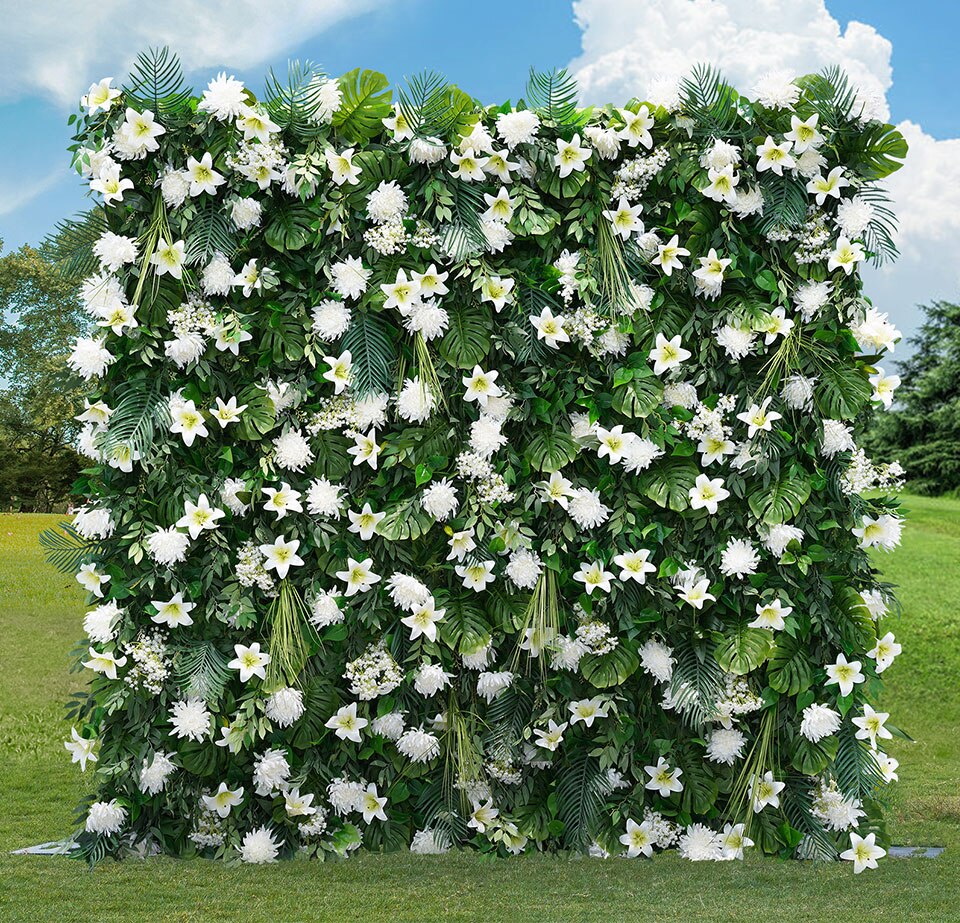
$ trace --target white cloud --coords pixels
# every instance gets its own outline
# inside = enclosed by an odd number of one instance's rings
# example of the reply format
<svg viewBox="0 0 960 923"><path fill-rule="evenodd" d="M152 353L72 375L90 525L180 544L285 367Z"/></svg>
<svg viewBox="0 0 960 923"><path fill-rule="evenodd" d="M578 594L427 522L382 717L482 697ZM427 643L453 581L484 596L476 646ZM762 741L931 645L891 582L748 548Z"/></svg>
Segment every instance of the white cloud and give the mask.
<svg viewBox="0 0 960 923"><path fill-rule="evenodd" d="M821 0L643 0L574 0L574 15L582 30L582 54L571 62L585 102L617 101L643 95L660 77L677 78L702 61L712 63L736 86L748 93L761 75L774 69L803 75L838 63L865 94L880 100L883 114L889 113L884 96L892 83L891 42L869 25L851 21L843 31ZM898 242L902 255L898 263L864 273L867 292L906 334L915 329L920 319L915 306L937 298L955 298L960 287L960 139L936 140L911 121L899 125L911 147L905 166L886 181L901 225Z"/></svg>
<svg viewBox="0 0 960 923"><path fill-rule="evenodd" d="M10 181L9 179L0 180L0 216L10 214L18 210L65 178L68 174L66 167L59 167L44 176L34 179Z"/></svg>
<svg viewBox="0 0 960 923"><path fill-rule="evenodd" d="M90 83L106 75L126 74L138 51L167 44L178 53L186 71L223 65L238 69L250 68L325 30L339 22L384 5L389 0L325 0L306 3L300 0L168 0L161 4L144 3L140 0L104 0L80 5L74 0L0 0L0 12L5 22L4 54L0 58L0 100L12 100L24 96L43 95L71 108Z"/></svg>

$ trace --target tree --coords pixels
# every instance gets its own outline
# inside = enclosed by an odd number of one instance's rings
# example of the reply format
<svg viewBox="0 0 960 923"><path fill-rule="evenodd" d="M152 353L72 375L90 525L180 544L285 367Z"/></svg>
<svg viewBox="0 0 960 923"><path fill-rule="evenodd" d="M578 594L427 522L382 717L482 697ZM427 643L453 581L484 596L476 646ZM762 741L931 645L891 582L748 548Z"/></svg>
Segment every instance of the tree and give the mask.
<svg viewBox="0 0 960 923"><path fill-rule="evenodd" d="M65 364L72 340L82 330L84 318L78 295L78 278L62 274L45 248L39 250L25 245L19 250L0 257L0 483L0 507L45 511L64 501L83 461L72 447L79 427L73 418L82 406L82 392Z"/></svg>
<svg viewBox="0 0 960 923"><path fill-rule="evenodd" d="M865 448L869 454L888 457L896 455L906 470L910 488L923 494L939 494L960 489L960 305L942 300L922 307L926 317L917 334L909 340L914 349L911 355L897 364L902 383L896 394L896 403L892 411L875 415L874 423L865 440Z"/></svg>

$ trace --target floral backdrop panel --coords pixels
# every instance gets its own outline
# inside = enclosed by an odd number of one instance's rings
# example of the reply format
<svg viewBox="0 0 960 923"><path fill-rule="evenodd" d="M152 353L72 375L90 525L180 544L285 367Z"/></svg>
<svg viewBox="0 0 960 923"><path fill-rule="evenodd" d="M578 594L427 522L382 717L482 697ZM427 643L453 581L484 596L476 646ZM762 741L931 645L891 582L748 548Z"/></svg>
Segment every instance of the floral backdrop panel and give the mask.
<svg viewBox="0 0 960 923"><path fill-rule="evenodd" d="M866 553L899 543L898 465L873 462L855 444L871 408L889 407L898 381L878 364L900 335L861 292L859 265L893 258L894 221L880 183L907 154L901 135L878 121L839 71L764 84L750 101L705 67L659 98L583 109L565 72L534 74L518 102L488 107L431 73L394 92L380 73L357 70L335 79L301 63L267 79L262 97L223 73L198 97L185 87L176 58L165 51L144 54L123 86L105 78L83 97L72 152L97 206L64 227L57 256L83 283L92 333L76 342L69 366L89 382L81 444L90 461L77 487L85 503L69 528L44 537L54 561L75 571L90 604L76 661L93 679L71 702L69 754L95 779L76 840L90 859L142 849L268 862L300 851L326 859L363 847L433 853L467 845L494 854L565 848L640 857L673 846L690 859L740 859L748 847L783 856L853 859L855 872L875 866L886 840L878 792L898 774L883 742L899 731L872 704L900 647L882 621L895 602Z"/></svg>

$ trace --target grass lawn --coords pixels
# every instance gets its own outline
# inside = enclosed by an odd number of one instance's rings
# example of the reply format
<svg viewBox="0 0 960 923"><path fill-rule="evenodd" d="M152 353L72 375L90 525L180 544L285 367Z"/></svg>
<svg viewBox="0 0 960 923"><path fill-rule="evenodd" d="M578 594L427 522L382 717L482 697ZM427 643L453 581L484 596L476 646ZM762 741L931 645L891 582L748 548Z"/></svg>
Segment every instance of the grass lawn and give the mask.
<svg viewBox="0 0 960 923"><path fill-rule="evenodd" d="M685 921L937 921L960 920L960 523L960 501L911 498L903 548L881 559L887 579L899 585L905 615L889 622L905 650L889 672L885 706L917 742L894 741L889 751L901 761L899 785L890 786L889 818L895 843L945 845L948 851L938 859L882 860L879 870L854 877L849 863L822 865L754 858L741 863L692 864L667 854L650 861L599 860L534 855L510 860L485 860L473 853L424 858L407 854L360 855L341 863L292 862L257 868L165 859L105 863L92 871L71 859L8 855L12 849L62 837L70 831L71 812L85 789L77 766L72 767L61 743L70 731L62 719L62 702L82 679L67 672L67 652L81 634L81 595L73 579L45 565L35 535L58 517L0 514L0 751L4 756L0 821L0 921L72 923L262 921L478 921Z"/></svg>

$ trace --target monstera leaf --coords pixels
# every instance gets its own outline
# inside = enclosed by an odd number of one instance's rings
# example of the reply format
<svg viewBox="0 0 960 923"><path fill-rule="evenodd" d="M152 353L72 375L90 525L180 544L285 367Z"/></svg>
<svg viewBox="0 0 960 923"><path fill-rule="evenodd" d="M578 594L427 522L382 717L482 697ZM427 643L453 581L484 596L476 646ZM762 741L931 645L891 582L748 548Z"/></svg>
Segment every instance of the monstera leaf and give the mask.
<svg viewBox="0 0 960 923"><path fill-rule="evenodd" d="M767 658L771 650L773 641L772 632L766 629L748 627L746 620L741 619L729 626L718 640L715 657L725 671L738 675L745 675L760 666Z"/></svg>
<svg viewBox="0 0 960 923"><path fill-rule="evenodd" d="M700 469L692 462L684 459L668 459L650 472L645 495L662 507L677 511L685 510L689 505L689 492L694 486Z"/></svg>
<svg viewBox="0 0 960 923"><path fill-rule="evenodd" d="M772 525L786 522L795 517L810 495L811 487L809 480L801 471L795 470L778 481L773 481L766 487L755 491L749 495L748 502L751 510L756 517L763 522Z"/></svg>
<svg viewBox="0 0 960 923"><path fill-rule="evenodd" d="M548 473L552 473L560 470L575 459L580 447L564 429L540 431L528 444L524 455L534 469Z"/></svg>

